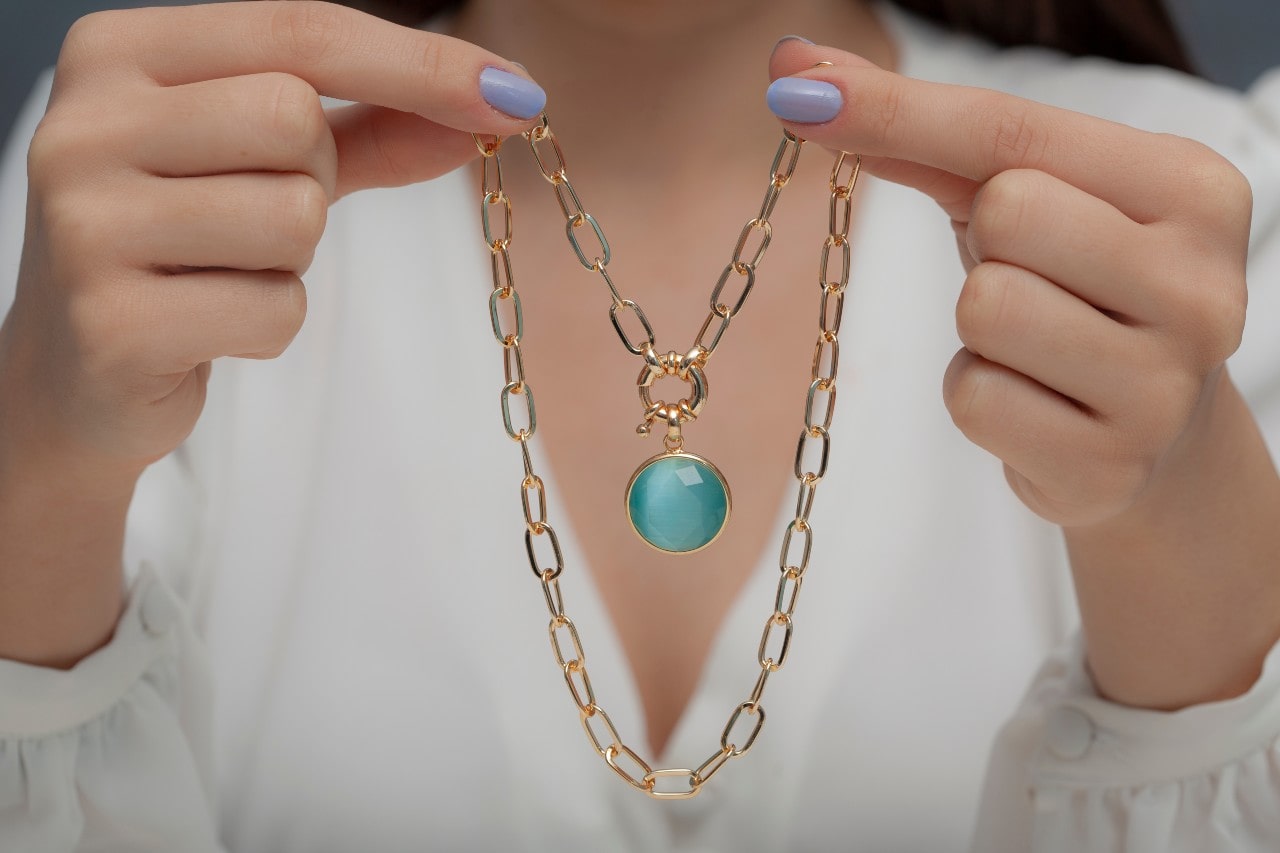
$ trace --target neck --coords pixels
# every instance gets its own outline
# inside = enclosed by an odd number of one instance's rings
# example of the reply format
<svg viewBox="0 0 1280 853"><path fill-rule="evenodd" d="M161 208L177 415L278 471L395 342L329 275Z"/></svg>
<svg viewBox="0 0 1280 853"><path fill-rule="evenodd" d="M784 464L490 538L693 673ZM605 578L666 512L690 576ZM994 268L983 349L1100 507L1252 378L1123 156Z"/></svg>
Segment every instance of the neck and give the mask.
<svg viewBox="0 0 1280 853"><path fill-rule="evenodd" d="M780 127L764 105L768 56L779 36L794 32L856 52L887 68L895 65L891 39L865 0L699 0L653 0L641 4L632 0L470 0L455 20L451 33L524 64L548 93L548 111L557 134L566 140L566 153L575 176L629 180L637 188L688 178L705 177L708 162L732 175L735 166L758 171L761 160L775 147Z"/></svg>

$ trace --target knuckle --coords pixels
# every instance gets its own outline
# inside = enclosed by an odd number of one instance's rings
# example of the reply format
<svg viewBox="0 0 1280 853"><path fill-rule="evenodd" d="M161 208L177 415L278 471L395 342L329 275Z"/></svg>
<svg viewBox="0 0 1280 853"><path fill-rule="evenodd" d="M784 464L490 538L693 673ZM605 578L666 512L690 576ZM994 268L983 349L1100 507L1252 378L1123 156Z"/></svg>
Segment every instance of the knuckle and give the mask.
<svg viewBox="0 0 1280 853"><path fill-rule="evenodd" d="M66 300L65 311L68 344L86 371L92 375L101 375L111 371L128 359L129 342L137 339L131 332L130 314L132 310L128 290L118 285L104 282L92 287L77 288L71 291Z"/></svg>
<svg viewBox="0 0 1280 853"><path fill-rule="evenodd" d="M872 99L868 105L870 109L867 116L876 139L889 140L896 134L900 121L904 98L903 88L895 83L891 83L884 88L880 98Z"/></svg>
<svg viewBox="0 0 1280 853"><path fill-rule="evenodd" d="M116 232L109 215L103 216L101 200L81 192L56 192L42 198L34 211L44 235L44 239L51 250L50 260L62 276L79 277L76 271L101 266L103 259L110 253Z"/></svg>
<svg viewBox="0 0 1280 853"><path fill-rule="evenodd" d="M305 63L314 63L322 60L341 47L339 41L344 29L336 7L331 4L306 0L295 0L295 2L279 3L270 18L269 32L274 44L284 49L291 56Z"/></svg>
<svg viewBox="0 0 1280 853"><path fill-rule="evenodd" d="M266 285L271 305L271 318L268 345L255 356L268 359L278 357L287 349L302 327L307 311L307 297L305 287L299 277L291 275L281 281L273 282Z"/></svg>
<svg viewBox="0 0 1280 853"><path fill-rule="evenodd" d="M444 54L440 40L435 38L426 38L421 41L415 53L414 64L427 79L434 79L441 75L444 65Z"/></svg>
<svg viewBox="0 0 1280 853"><path fill-rule="evenodd" d="M322 235L327 221L328 201L324 188L314 179L308 176L300 175L290 180L287 191L281 194L280 204L282 208L281 221L285 236L296 251L311 254Z"/></svg>
<svg viewBox="0 0 1280 853"><path fill-rule="evenodd" d="M1047 141L1031 120L1027 107L1002 96L994 99L989 109L991 119L986 124L990 138L989 145L993 153L995 162L1019 165L1039 162L1043 156Z"/></svg>
<svg viewBox="0 0 1280 853"><path fill-rule="evenodd" d="M272 79L270 100L268 133L289 151L307 151L315 147L324 135L327 124L317 90L303 79L287 73L269 74Z"/></svg>
<svg viewBox="0 0 1280 853"><path fill-rule="evenodd" d="M998 378L978 361L970 360L961 366L953 368L952 374L944 385L944 401L953 422L961 432L976 443L982 444L986 436L986 424L1000 421L1003 404Z"/></svg>
<svg viewBox="0 0 1280 853"><path fill-rule="evenodd" d="M1242 341L1248 302L1247 289L1243 281L1214 281L1194 289L1188 318L1193 330L1187 340L1196 342L1193 353L1196 362L1203 367L1211 369L1217 367L1238 349Z"/></svg>
<svg viewBox="0 0 1280 853"><path fill-rule="evenodd" d="M1206 145L1190 139L1179 139L1177 145L1181 150L1182 175L1183 183L1190 203L1203 220L1234 230L1247 229L1252 214L1253 204L1253 191L1248 179L1228 160Z"/></svg>
<svg viewBox="0 0 1280 853"><path fill-rule="evenodd" d="M983 351L994 337L1024 334L1028 324L1027 312L1019 310L1017 295L1017 269L1009 265L996 262L983 262L973 268L966 279L956 306L956 325L962 342L968 347L978 352Z"/></svg>
<svg viewBox="0 0 1280 853"><path fill-rule="evenodd" d="M57 63L60 70L73 72L88 68L107 52L117 41L116 37L124 26L129 13L122 10L104 10L82 16L72 24L63 40Z"/></svg>
<svg viewBox="0 0 1280 853"><path fill-rule="evenodd" d="M998 254L1019 239L1029 207L1033 203L1036 190L1035 171L1017 169L1000 172L987 181L975 196L970 216L969 231L970 247L979 259Z"/></svg>
<svg viewBox="0 0 1280 853"><path fill-rule="evenodd" d="M34 189L45 188L65 172L64 165L72 160L81 146L80 140L65 120L60 120L51 114L47 114L38 126L28 148L27 159L28 180Z"/></svg>

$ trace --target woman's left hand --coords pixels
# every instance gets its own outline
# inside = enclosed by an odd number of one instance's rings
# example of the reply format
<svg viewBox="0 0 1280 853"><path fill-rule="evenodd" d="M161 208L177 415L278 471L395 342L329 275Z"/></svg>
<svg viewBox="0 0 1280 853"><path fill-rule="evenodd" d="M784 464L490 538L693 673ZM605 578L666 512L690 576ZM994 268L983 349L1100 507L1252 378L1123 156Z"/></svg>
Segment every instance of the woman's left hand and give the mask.
<svg viewBox="0 0 1280 853"><path fill-rule="evenodd" d="M837 88L844 103L833 119L819 123L784 122L794 133L826 147L862 153L864 169L931 195L951 218L967 275L955 310L962 347L946 371L943 394L952 418L968 438L1004 461L1008 480L1020 499L1039 515L1065 526L1091 525L1111 519L1141 501L1183 449L1209 436L1196 436L1197 413L1224 379L1223 363L1240 343L1246 304L1245 267L1252 201L1249 184L1229 162L1203 145L1181 137L1152 133L992 91L919 81L883 71L850 53L783 41L772 59L772 76L825 82ZM788 94L788 81L778 81L770 94L776 112L821 107L824 92Z"/></svg>
<svg viewBox="0 0 1280 853"><path fill-rule="evenodd" d="M1246 302L1245 271L1252 203L1249 183L1224 158L1190 139L1152 133L991 91L906 79L841 51L789 40L774 50L772 76L805 82L772 84L770 96L776 113L806 107L808 124L784 122L799 135L829 148L863 153L865 168L884 178L924 191L952 218L966 275L955 315L963 346L946 371L943 394L953 420L970 439L999 457L1016 495L1036 513L1063 526L1086 640L1088 669L1100 694L1128 705L1169 710L1238 695L1253 686L1280 631L1280 479L1251 413L1223 368L1241 340ZM835 87L804 93L816 80Z"/></svg>

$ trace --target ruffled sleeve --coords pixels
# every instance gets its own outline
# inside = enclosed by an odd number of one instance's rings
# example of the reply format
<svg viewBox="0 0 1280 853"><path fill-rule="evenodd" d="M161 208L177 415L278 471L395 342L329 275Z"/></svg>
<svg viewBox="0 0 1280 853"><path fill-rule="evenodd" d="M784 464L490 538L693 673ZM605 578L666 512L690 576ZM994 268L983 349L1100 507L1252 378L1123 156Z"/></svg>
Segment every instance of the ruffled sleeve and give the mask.
<svg viewBox="0 0 1280 853"><path fill-rule="evenodd" d="M1084 664L1083 643L1078 637L1043 666L1021 709L997 738L973 851L1121 853L1270 853L1280 848L1280 644L1270 652L1262 675L1248 693L1228 701L1200 705L1173 712L1148 711L1115 704L1097 696Z"/></svg>
<svg viewBox="0 0 1280 853"><path fill-rule="evenodd" d="M176 596L146 567L132 586L128 604L110 644L64 672L0 660L0 850L27 853L68 853L72 851L147 853L214 853L218 850L210 773L210 679L200 645Z"/></svg>

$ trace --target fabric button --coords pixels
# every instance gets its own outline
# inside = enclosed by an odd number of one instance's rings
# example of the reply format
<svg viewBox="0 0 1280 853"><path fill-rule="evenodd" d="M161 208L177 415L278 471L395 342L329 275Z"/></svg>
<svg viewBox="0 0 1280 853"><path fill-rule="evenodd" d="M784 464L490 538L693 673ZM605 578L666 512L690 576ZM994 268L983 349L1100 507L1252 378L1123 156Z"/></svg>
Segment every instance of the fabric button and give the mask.
<svg viewBox="0 0 1280 853"><path fill-rule="evenodd" d="M1081 758L1088 752L1094 740L1095 728L1090 718L1082 711L1076 707L1063 706L1052 711L1047 720L1045 738L1049 750L1057 757L1064 760L1073 760Z"/></svg>
<svg viewBox="0 0 1280 853"><path fill-rule="evenodd" d="M176 616L175 607L158 583L151 583L146 590L140 611L140 616L144 629L153 636L159 636L168 632L172 626Z"/></svg>

